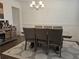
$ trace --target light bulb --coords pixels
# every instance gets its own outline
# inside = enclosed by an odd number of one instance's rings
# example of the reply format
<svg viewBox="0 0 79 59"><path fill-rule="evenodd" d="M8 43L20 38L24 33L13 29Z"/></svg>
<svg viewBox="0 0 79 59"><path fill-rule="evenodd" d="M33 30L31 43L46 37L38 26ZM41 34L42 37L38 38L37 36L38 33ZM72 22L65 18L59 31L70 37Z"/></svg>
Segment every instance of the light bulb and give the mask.
<svg viewBox="0 0 79 59"><path fill-rule="evenodd" d="M44 7L44 4L42 4L41 7Z"/></svg>
<svg viewBox="0 0 79 59"><path fill-rule="evenodd" d="M31 5L30 3L30 7L33 7L37 10L40 8L44 7L44 5L42 1L41 0L37 3L34 1L32 1Z"/></svg>
<svg viewBox="0 0 79 59"><path fill-rule="evenodd" d="M30 3L30 7L33 7L32 3L31 5Z"/></svg>
<svg viewBox="0 0 79 59"><path fill-rule="evenodd" d="M39 4L42 4L42 1L39 1Z"/></svg>
<svg viewBox="0 0 79 59"><path fill-rule="evenodd" d="M36 8L38 9L39 7L37 4Z"/></svg>
<svg viewBox="0 0 79 59"><path fill-rule="evenodd" d="M32 1L32 4L35 5L35 1Z"/></svg>

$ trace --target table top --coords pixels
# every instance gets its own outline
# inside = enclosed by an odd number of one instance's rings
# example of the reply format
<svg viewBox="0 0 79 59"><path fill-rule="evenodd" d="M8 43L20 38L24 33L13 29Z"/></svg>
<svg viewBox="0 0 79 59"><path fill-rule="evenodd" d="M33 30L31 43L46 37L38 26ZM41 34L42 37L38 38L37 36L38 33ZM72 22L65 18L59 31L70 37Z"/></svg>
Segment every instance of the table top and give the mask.
<svg viewBox="0 0 79 59"><path fill-rule="evenodd" d="M69 35L63 35L63 38L69 38L69 39L73 37Z"/></svg>

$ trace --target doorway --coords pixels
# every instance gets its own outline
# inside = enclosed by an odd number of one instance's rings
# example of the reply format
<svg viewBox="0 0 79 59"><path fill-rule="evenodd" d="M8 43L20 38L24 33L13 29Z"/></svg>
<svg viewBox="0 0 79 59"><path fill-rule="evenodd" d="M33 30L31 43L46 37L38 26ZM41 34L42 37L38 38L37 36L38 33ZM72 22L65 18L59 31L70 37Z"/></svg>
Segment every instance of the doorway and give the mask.
<svg viewBox="0 0 79 59"><path fill-rule="evenodd" d="M17 35L20 35L20 13L19 9L20 8L12 7L12 13L13 21L13 25L16 26L17 31Z"/></svg>

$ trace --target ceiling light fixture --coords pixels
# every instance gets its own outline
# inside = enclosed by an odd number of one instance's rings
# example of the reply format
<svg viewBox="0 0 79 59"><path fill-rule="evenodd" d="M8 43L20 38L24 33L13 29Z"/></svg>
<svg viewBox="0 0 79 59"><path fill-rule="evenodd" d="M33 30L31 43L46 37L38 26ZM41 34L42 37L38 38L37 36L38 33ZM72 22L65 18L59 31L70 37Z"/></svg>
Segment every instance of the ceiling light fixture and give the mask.
<svg viewBox="0 0 79 59"><path fill-rule="evenodd" d="M32 1L32 4L31 2L30 7L32 7L36 9L37 11L39 8L43 8L44 6L43 2L41 0L38 2Z"/></svg>

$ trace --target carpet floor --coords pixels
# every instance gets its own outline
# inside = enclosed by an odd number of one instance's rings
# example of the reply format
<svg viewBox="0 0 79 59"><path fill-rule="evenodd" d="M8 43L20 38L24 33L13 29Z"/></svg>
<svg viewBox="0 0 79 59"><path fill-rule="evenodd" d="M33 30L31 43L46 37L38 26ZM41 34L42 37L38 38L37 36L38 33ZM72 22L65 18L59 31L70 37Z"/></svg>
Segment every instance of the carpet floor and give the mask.
<svg viewBox="0 0 79 59"><path fill-rule="evenodd" d="M28 42L26 51L24 50L25 42L24 41L19 44L13 47L2 53L2 54L6 55L20 59L79 59L79 45L76 44L76 42L64 41L63 44L62 52L61 53L62 57L61 58L59 57L58 56L52 49L50 49L48 55L46 55L45 50L46 49L38 48L36 52L34 52L34 49L29 48L30 42Z"/></svg>

